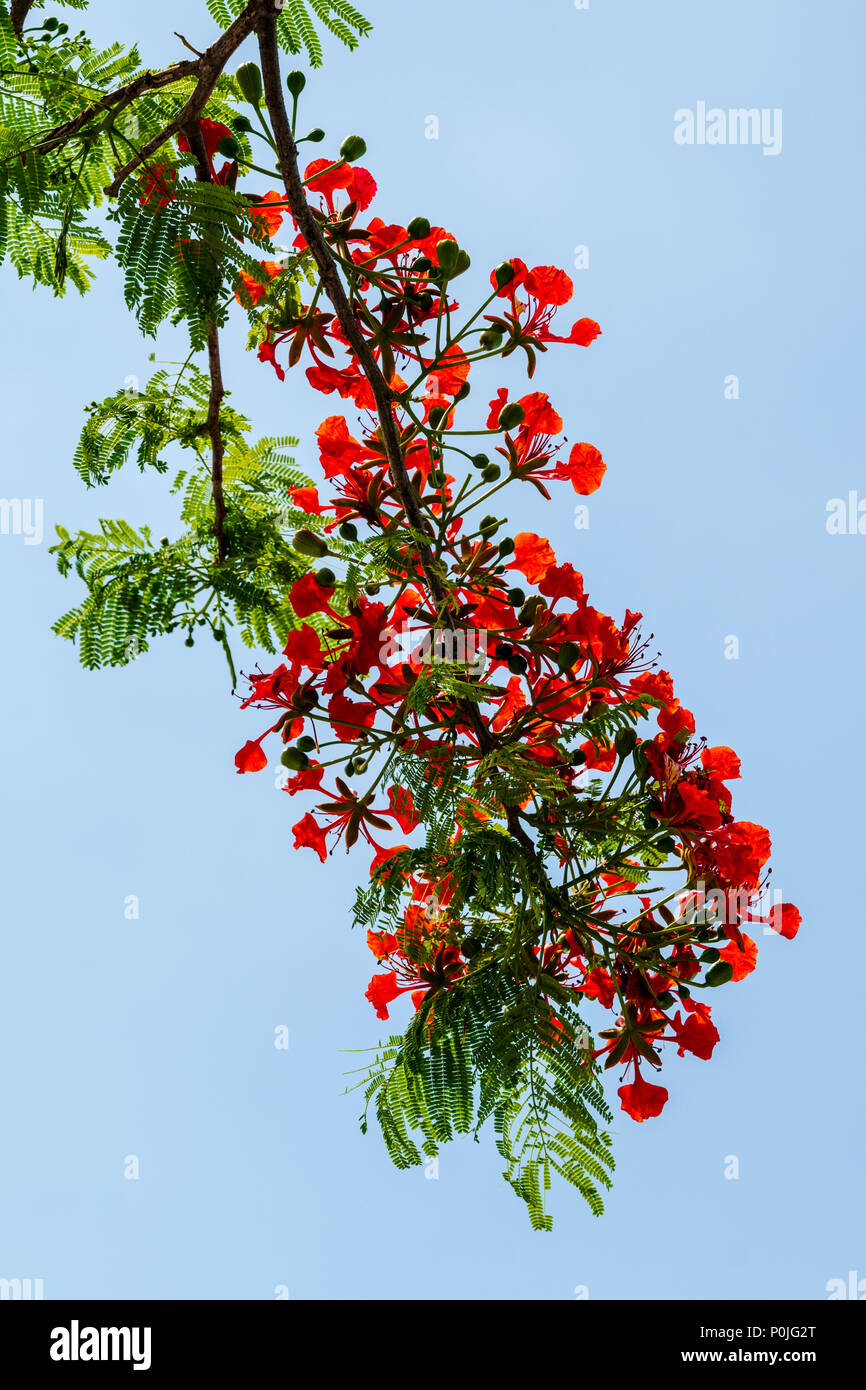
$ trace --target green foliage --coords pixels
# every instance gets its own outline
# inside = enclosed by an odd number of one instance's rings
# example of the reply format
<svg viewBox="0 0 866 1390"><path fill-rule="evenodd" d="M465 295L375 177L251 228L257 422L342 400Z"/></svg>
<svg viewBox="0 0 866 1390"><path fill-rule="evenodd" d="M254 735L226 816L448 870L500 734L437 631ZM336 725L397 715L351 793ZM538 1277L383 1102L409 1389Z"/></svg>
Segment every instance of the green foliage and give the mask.
<svg viewBox="0 0 866 1390"><path fill-rule="evenodd" d="M390 1155L398 1169L417 1165L458 1134L476 1133L492 1116L497 1146L505 1164L503 1176L525 1203L534 1229L550 1230L553 1223L544 1205L553 1172L577 1187L596 1216L604 1210L599 1188L609 1188L613 1165L609 1135L600 1129L597 1118L611 1121L585 1042L589 1035L571 1001L550 1005L537 984L517 985L489 964L444 991L430 993L402 1037L391 1037L379 1051L363 1080L365 1107L360 1124L366 1133L368 1108L372 1102Z"/></svg>
<svg viewBox="0 0 866 1390"><path fill-rule="evenodd" d="M180 519L186 529L175 542L155 544L147 526L137 532L125 522L102 521L98 532L81 531L74 537L58 526L59 542L53 548L61 574L75 573L87 584L87 598L55 624L55 633L79 642L81 662L89 668L126 663L146 650L153 636L207 625L228 650L226 629L237 623L243 643L275 652L295 622L286 598L290 585L307 570L309 562L294 552L286 538L305 517L289 504L288 488L309 485L310 480L295 468L288 452L298 441L288 438L265 438L252 445L247 442L248 422L224 403L220 413L221 432L227 448L222 470L226 512L227 558L220 564L215 563L215 508L208 453L210 441L206 426L210 382L196 366L186 363L173 376L159 369L142 393L119 391L91 409L74 457L77 469L89 485L105 483L133 454L140 468L168 469L162 453L171 443L194 454L194 466L179 473L172 488L182 497Z"/></svg>
<svg viewBox="0 0 866 1390"><path fill-rule="evenodd" d="M351 49L356 48L360 37L367 37L372 31L372 25L346 0L285 0L285 5L277 23L278 40L284 51L294 55L306 51L312 67L320 67L325 59L316 24L317 19L324 29L338 38ZM215 21L225 29L244 8L245 0L207 0L208 8Z"/></svg>

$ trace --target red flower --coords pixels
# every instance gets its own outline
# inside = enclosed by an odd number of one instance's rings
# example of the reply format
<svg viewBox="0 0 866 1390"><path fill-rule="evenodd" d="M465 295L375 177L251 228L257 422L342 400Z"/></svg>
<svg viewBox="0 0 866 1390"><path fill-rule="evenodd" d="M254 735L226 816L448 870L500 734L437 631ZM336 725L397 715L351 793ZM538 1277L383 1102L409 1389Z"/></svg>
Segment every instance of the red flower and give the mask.
<svg viewBox="0 0 866 1390"><path fill-rule="evenodd" d="M535 266L523 277L523 287L543 306L561 306L569 301L573 294L573 283L566 273L552 266Z"/></svg>
<svg viewBox="0 0 866 1390"><path fill-rule="evenodd" d="M267 757L260 745L261 740L248 741L235 756L235 766L239 774L258 771L264 769L267 765Z"/></svg>
<svg viewBox="0 0 866 1390"><path fill-rule="evenodd" d="M420 824L411 792L407 788L391 786L388 790L388 797L391 808L391 814L402 831L408 835Z"/></svg>
<svg viewBox="0 0 866 1390"><path fill-rule="evenodd" d="M335 589L322 587L316 579L315 573L311 571L295 582L290 591L290 599L293 611L299 618L305 618L315 612L329 612L330 601Z"/></svg>
<svg viewBox="0 0 866 1390"><path fill-rule="evenodd" d="M309 847L314 849L323 863L327 861L327 853L325 835L325 830L320 826L311 813L308 812L301 821L292 827L292 831L295 836L294 848Z"/></svg>
<svg viewBox="0 0 866 1390"><path fill-rule="evenodd" d="M606 466L598 449L587 443L575 443L570 452L568 462L558 462L550 469L540 472L535 476L560 480L569 480L577 494L587 496L597 491L606 472Z"/></svg>
<svg viewBox="0 0 866 1390"><path fill-rule="evenodd" d="M374 1006L377 1016L383 1020L389 1020L388 1004L392 1003L405 990L398 985L398 978L396 972L391 971L386 975L373 975L364 997Z"/></svg>
<svg viewBox="0 0 866 1390"><path fill-rule="evenodd" d="M732 941L723 949L719 953L720 959L729 963L733 968L732 982L736 982L742 980L756 968L758 949L755 942L745 934L741 938L743 944L741 948L737 942Z"/></svg>
<svg viewBox="0 0 866 1390"><path fill-rule="evenodd" d="M667 1089L644 1081L636 1066L636 1076L634 1082L618 1088L618 1094L621 1100L623 1110L639 1123L648 1118L659 1116L669 1097Z"/></svg>
<svg viewBox="0 0 866 1390"><path fill-rule="evenodd" d="M541 335L543 342L553 342L565 344L574 344L587 347L603 332L598 323L589 318L582 318L574 324L568 336L564 337L555 335L545 332Z"/></svg>
<svg viewBox="0 0 866 1390"><path fill-rule="evenodd" d="M702 748L701 755L701 761L704 768L722 781L739 779L741 765L739 757L729 748L724 746Z"/></svg>
<svg viewBox="0 0 866 1390"><path fill-rule="evenodd" d="M250 210L252 220L259 225L268 236L272 238L280 228L286 211L286 201L285 194L270 189L261 199L253 205Z"/></svg>
<svg viewBox="0 0 866 1390"><path fill-rule="evenodd" d="M213 156L217 151L218 143L224 138L232 138L232 133L230 129L221 123L212 121L208 118L202 118L199 122L200 131L208 158L212 160ZM190 152L190 145L185 135L180 134L177 141L179 150L183 152Z"/></svg>
<svg viewBox="0 0 866 1390"><path fill-rule="evenodd" d="M685 1022L681 1022L681 1014L677 1012L672 1022L672 1026L678 1046L678 1055L683 1056L686 1050L703 1060L709 1060L716 1044L720 1041L720 1036L710 1017L710 1006L698 1003L692 1004L688 1000L686 1008L691 1004L691 1009Z"/></svg>
<svg viewBox="0 0 866 1390"><path fill-rule="evenodd" d="M251 273L241 271L241 278L243 288L251 301L254 305L260 303L264 298L267 292L267 285L260 283ZM259 263L267 278L271 280L279 276L284 268L280 263L271 261ZM243 302L240 292L236 289L235 296L239 303Z"/></svg>
<svg viewBox="0 0 866 1390"><path fill-rule="evenodd" d="M773 930L788 939L792 939L796 936L802 921L800 912L792 903L774 904L770 911L768 917L768 921Z"/></svg>
<svg viewBox="0 0 866 1390"><path fill-rule="evenodd" d="M309 514L322 515L322 506L319 500L317 487L296 487L289 489L289 495L293 504L300 509Z"/></svg>
<svg viewBox="0 0 866 1390"><path fill-rule="evenodd" d="M519 570L530 583L536 583L545 576L550 566L556 565L556 558L548 540L530 532L520 532L515 535L514 561L507 568Z"/></svg>

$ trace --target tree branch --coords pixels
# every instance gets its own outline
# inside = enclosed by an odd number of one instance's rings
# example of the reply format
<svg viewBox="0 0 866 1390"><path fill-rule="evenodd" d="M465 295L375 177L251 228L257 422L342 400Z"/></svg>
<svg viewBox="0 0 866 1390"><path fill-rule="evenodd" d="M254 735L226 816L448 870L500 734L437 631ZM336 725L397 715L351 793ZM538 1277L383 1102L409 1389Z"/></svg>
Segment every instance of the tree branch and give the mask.
<svg viewBox="0 0 866 1390"><path fill-rule="evenodd" d="M12 25L17 37L21 38L23 27L28 13L36 0L12 0L10 14Z"/></svg>
<svg viewBox="0 0 866 1390"><path fill-rule="evenodd" d="M275 140L279 163L290 210L311 251L327 295L335 311L343 333L362 368L373 393L390 474L410 526L422 536L430 532L405 464L400 433L394 413L394 396L357 321L327 242L308 204L298 168L298 153L287 115L280 75L275 16L271 15L257 24L265 98ZM417 553L430 592L448 628L454 627L451 598L430 546L417 541ZM468 701L462 709L482 751L487 752L494 747L493 739L476 705ZM511 833L529 848L533 843L515 816L508 816Z"/></svg>
<svg viewBox="0 0 866 1390"><path fill-rule="evenodd" d="M226 507L223 484L223 465L225 450L221 429L220 411L225 394L221 363L219 331L216 323L211 323L208 330L207 342L209 374L211 383L206 424L211 443L211 484L214 503L214 520L213 531L217 544L217 559L219 563L225 560L227 553L225 530ZM213 183L211 167L199 124L195 122L186 128L185 132L195 163L197 182Z"/></svg>

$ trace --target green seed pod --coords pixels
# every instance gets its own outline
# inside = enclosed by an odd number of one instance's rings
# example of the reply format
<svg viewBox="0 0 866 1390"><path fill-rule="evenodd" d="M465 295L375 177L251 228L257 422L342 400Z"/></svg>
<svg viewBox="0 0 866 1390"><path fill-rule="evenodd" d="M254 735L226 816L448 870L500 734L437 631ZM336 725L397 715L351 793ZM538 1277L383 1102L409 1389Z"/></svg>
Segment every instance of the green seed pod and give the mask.
<svg viewBox="0 0 866 1390"><path fill-rule="evenodd" d="M297 748L303 752L307 753L311 751L316 747L315 740L306 734L297 739L296 744Z"/></svg>
<svg viewBox="0 0 866 1390"><path fill-rule="evenodd" d="M287 768L294 771L300 771L310 767L310 761L306 754L298 748L289 747L284 750L280 760L282 765Z"/></svg>
<svg viewBox="0 0 866 1390"><path fill-rule="evenodd" d="M619 757L623 758L629 755L633 750L637 742L637 736L636 731L632 728L624 728L617 733L614 739L614 747Z"/></svg>
<svg viewBox="0 0 866 1390"><path fill-rule="evenodd" d="M437 243L436 250L439 268L447 275L454 274L460 253L460 249L456 241L444 239Z"/></svg>
<svg viewBox="0 0 866 1390"><path fill-rule="evenodd" d="M431 225L428 219L421 217L416 217L410 221L407 227L407 232L410 238L414 240L421 240L429 236L431 229Z"/></svg>
<svg viewBox="0 0 866 1390"><path fill-rule="evenodd" d="M482 479L486 482L493 482L498 481L501 476L501 470L498 464L492 463L484 468L481 474Z"/></svg>
<svg viewBox="0 0 866 1390"><path fill-rule="evenodd" d="M334 572L326 566L318 570L315 575L315 579L321 588L333 588L336 582L336 578Z"/></svg>
<svg viewBox="0 0 866 1390"><path fill-rule="evenodd" d="M287 74L286 81L287 88L294 99L298 98L305 87L306 83L306 78L304 73L299 70L292 70Z"/></svg>
<svg viewBox="0 0 866 1390"><path fill-rule="evenodd" d="M522 607L526 600L525 592L520 587L515 587L508 590L506 596L508 603L514 607Z"/></svg>
<svg viewBox="0 0 866 1390"><path fill-rule="evenodd" d="M343 142L340 148L340 158L348 163L352 163L363 157L367 149L366 143L363 138L357 135L349 135Z"/></svg>
<svg viewBox="0 0 866 1390"><path fill-rule="evenodd" d="M358 533L354 524L347 521L342 523L339 529L340 536L345 540L351 542L357 542L358 538Z"/></svg>
<svg viewBox="0 0 866 1390"><path fill-rule="evenodd" d="M240 65L235 74L238 85L245 100L254 107L259 107L263 93L263 84L261 71L254 62L248 61Z"/></svg>
<svg viewBox="0 0 866 1390"><path fill-rule="evenodd" d="M720 960L709 969L705 978L705 984L711 987L716 987L726 983L733 977L734 971L733 965L727 961Z"/></svg>
<svg viewBox="0 0 866 1390"><path fill-rule="evenodd" d="M517 402L509 402L502 409L499 416L499 429L508 431L518 426L523 422L525 414L524 408Z"/></svg>
<svg viewBox="0 0 866 1390"><path fill-rule="evenodd" d="M557 655L557 665L560 672L564 672L573 668L580 656L580 647L575 643L566 640L561 646Z"/></svg>
<svg viewBox="0 0 866 1390"><path fill-rule="evenodd" d="M533 623L540 608L544 607L544 600L537 596L532 596L521 608L518 615L518 621L521 626L528 626Z"/></svg>
<svg viewBox="0 0 866 1390"><path fill-rule="evenodd" d="M326 542L319 536L308 530L304 529L296 533L292 542L294 549L299 553L314 558L320 558L329 553L329 548Z"/></svg>
<svg viewBox="0 0 866 1390"><path fill-rule="evenodd" d="M240 158L243 152L239 142L232 136L225 136L220 139L217 146L218 152L228 159L234 161Z"/></svg>

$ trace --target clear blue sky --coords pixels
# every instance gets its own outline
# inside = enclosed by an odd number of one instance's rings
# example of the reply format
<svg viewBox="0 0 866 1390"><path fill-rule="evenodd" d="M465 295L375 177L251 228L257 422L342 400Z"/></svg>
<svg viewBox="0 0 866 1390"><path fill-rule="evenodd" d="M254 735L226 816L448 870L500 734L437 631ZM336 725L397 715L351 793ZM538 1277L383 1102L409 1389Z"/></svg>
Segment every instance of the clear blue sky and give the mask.
<svg viewBox="0 0 866 1390"><path fill-rule="evenodd" d="M4 906L0 931L0 1277L43 1277L47 1297L270 1298L281 1284L296 1298L571 1298L580 1284L595 1298L824 1298L827 1280L866 1270L861 1187L863 1138L862 795L863 584L866 536L827 534L826 502L866 487L861 418L863 322L862 72L866 10L853 0L594 1L582 12L568 0L440 0L435 7L365 0L376 33L353 56L330 44L326 70L308 86L309 125L365 135L386 221L423 214L451 229L474 257L465 296L503 256L570 267L576 245L589 245L590 269L575 272L575 308L604 327L594 347L548 353L536 379L565 417L568 437L595 442L609 465L586 531L575 531L567 484L549 506L525 491L514 523L549 536L560 558L580 567L595 605L614 614L640 607L700 731L743 757L734 810L772 830L776 884L805 914L797 941L761 937L758 972L721 992L714 1013L723 1037L711 1063L672 1056L665 1067L671 1101L661 1118L639 1126L617 1115L617 1182L600 1221L566 1188L554 1194L555 1233L533 1234L488 1141L446 1148L436 1180L392 1170L378 1136L357 1133L358 1097L341 1098L349 1049L374 1045L382 1028L363 996L373 960L347 920L361 861L292 853L289 829L298 811L267 774L237 778L232 754L261 724L232 700L216 649L167 643L128 669L88 675L49 626L80 592L55 574L47 549L56 521L76 528L116 514L172 532L161 481L132 471L103 493L85 493L70 463L83 406L149 366L111 273L87 299L56 302L4 272L0 387L5 425L0 494L44 498L46 538L41 547L0 535ZM312 431L325 413L299 374L283 385L245 353L242 322L225 370L236 401L264 432L299 434L298 464L315 470ZM148 64L180 57L176 28L200 48L214 31L202 0L119 7L95 0L88 24L97 37L138 37ZM783 150L674 143L674 111L697 106L783 110ZM125 1156L139 1156L140 1179L124 1179ZM124 919L126 896L140 898L140 920ZM279 1024L291 1030L287 1053L272 1045ZM740 399L724 399L727 375L739 376ZM739 1158L739 1180L725 1180L727 1156ZM439 116L439 139L425 139L427 116ZM739 660L724 659L729 635L739 637Z"/></svg>

